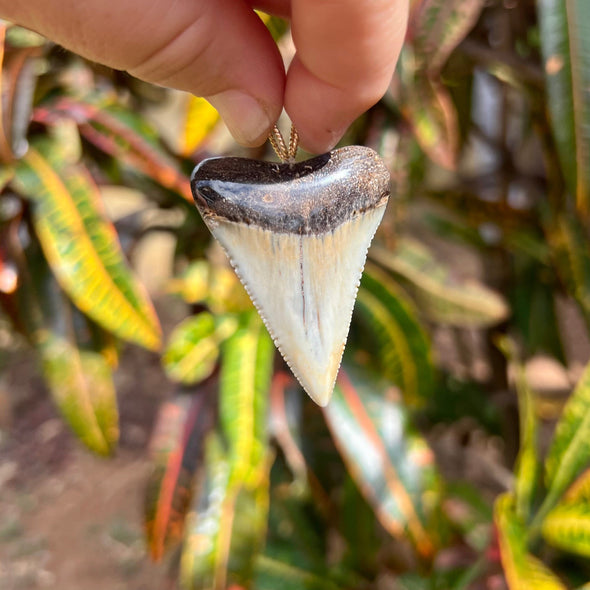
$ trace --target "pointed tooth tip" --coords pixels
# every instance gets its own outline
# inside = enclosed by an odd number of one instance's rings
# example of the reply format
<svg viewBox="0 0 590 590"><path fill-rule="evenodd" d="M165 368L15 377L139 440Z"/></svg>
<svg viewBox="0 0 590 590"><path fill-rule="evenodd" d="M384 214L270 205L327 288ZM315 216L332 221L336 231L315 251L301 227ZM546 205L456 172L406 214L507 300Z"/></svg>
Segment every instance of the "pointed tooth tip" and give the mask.
<svg viewBox="0 0 590 590"><path fill-rule="evenodd" d="M320 407L324 408L328 405L331 399L332 395L332 391L328 392L330 393L325 393L319 396L310 394L312 393L307 392L309 396L315 404L316 403Z"/></svg>
<svg viewBox="0 0 590 590"><path fill-rule="evenodd" d="M297 379L299 380L304 390L312 400L320 407L326 407L330 401L335 387L336 375L334 375L334 378L329 380L319 379L312 381L308 378L304 379L300 378L298 372L288 363Z"/></svg>

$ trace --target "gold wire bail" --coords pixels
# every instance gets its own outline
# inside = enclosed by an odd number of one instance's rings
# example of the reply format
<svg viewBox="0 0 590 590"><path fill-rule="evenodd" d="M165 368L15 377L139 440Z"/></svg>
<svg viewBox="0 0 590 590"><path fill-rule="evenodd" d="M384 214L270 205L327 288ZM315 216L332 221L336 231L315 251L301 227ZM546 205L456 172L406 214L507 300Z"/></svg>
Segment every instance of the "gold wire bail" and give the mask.
<svg viewBox="0 0 590 590"><path fill-rule="evenodd" d="M298 147L299 139L298 134L293 124L291 126L288 145L286 143L281 132L275 123L269 135L269 140L280 161L294 163Z"/></svg>

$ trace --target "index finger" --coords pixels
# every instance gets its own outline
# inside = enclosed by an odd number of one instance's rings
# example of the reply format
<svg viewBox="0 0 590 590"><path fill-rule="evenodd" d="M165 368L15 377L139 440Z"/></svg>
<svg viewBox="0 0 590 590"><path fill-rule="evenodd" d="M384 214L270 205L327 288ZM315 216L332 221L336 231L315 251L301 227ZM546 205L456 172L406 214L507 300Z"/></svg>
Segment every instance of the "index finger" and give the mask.
<svg viewBox="0 0 590 590"><path fill-rule="evenodd" d="M292 0L291 11L293 37L297 52L288 72L285 95L285 107L298 131L303 145L311 151L318 152L331 148L338 141L352 121L378 101L384 94L391 80L403 41L407 24L408 0Z"/></svg>

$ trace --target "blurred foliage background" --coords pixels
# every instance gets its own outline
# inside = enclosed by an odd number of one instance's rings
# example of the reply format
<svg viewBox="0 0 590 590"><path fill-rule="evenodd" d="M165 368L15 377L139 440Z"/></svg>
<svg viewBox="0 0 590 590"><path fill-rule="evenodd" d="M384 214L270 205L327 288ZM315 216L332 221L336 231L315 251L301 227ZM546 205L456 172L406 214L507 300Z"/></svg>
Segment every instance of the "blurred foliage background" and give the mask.
<svg viewBox="0 0 590 590"><path fill-rule="evenodd" d="M129 344L151 350L171 384L151 437L153 469L145 490L145 540L153 560L168 560L172 577L181 589L394 589L559 589L590 588L590 379L588 333L590 326L590 2L582 0L413 0L407 41L388 95L353 125L342 142L366 144L380 152L393 173L392 200L371 251L358 297L344 364L331 404L319 410L302 392L285 367L242 288L192 205L188 178L195 163L210 155L236 154L271 159L270 149L246 150L234 144L206 101L142 83L72 55L30 32L3 22L0 27L1 93L0 130L0 324L3 348L30 346L58 412L84 445L101 456L114 454L120 433L114 376L120 356ZM174 273L153 298L137 277L134 255L154 232L169 236L168 265ZM288 60L293 51L286 23L261 14ZM163 330L152 301L181 310L182 321ZM151 270L157 275L162 253L154 257ZM135 204L125 209L125 195Z"/></svg>

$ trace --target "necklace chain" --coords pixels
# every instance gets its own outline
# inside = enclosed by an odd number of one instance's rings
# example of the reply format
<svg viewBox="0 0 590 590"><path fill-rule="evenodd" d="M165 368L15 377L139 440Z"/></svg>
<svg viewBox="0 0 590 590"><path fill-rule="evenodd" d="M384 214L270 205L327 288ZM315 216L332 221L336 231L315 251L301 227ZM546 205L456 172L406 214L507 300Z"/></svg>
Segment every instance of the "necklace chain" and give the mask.
<svg viewBox="0 0 590 590"><path fill-rule="evenodd" d="M298 148L299 138L298 134L293 124L291 126L288 145L285 141L277 125L274 125L269 136L269 140L276 154L282 162L294 162Z"/></svg>

